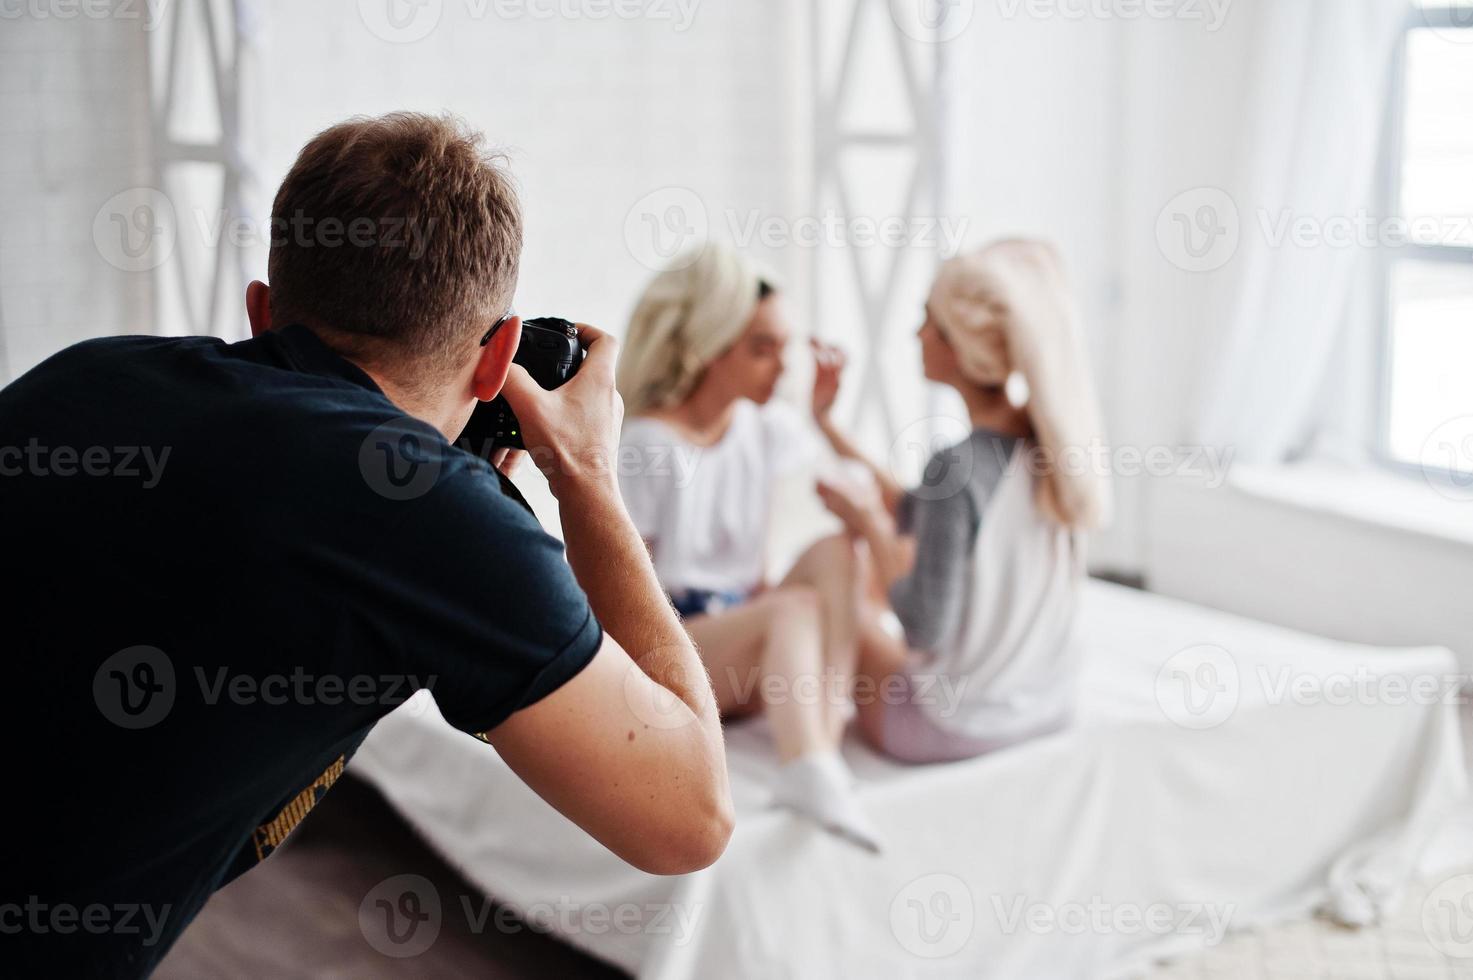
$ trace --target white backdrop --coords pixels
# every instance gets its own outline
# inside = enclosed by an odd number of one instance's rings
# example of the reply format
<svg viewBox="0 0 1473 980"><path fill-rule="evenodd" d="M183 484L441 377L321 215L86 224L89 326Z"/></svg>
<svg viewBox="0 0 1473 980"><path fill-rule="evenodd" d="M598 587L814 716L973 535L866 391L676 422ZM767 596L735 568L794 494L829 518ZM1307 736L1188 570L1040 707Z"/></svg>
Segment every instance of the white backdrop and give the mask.
<svg viewBox="0 0 1473 980"><path fill-rule="evenodd" d="M400 108L457 112L508 151L523 189L529 237L518 307L529 313L561 313L620 330L655 261L651 232L669 249L693 218L720 238L757 222L823 218L830 203L814 191L815 137L826 108L813 104L813 67L842 39L809 35L809 4L768 0L646 4L641 17L536 17L525 7L459 0L327 0L310 4L259 0L259 68L243 89L255 182L247 187L246 217L264 218L271 194L301 144L321 127L348 116ZM1249 249L1205 272L1163 249L1159 224L1177 195L1210 187L1242 193L1245 155L1257 137L1248 66L1260 63L1272 0L1181 4L1159 17L1119 17L1108 2L1089 6L1000 0L953 5L970 19L946 48L955 84L946 135L948 187L941 209L969 247L1003 234L1041 234L1060 243L1081 301L1113 443L1141 452L1191 441ZM125 273L100 255L93 228L110 196L153 179L146 86L157 32L137 20L19 17L0 30L0 127L7 151L0 163L0 333L12 376L68 344L93 335L178 330L168 290L159 298L148 273ZM749 247L785 284L801 326L856 348L863 346L850 283L813 275L821 247L755 238ZM887 432L868 419L863 441L876 453L935 405L920 383L913 333L926 284L923 263L915 263L886 314L883 371L901 409ZM1117 476L1120 516L1094 548L1095 567L1146 571L1152 525L1151 480ZM896 178L883 160L858 173L854 210L878 220L898 211ZM861 104L874 108L901 83L878 46L859 62ZM181 248L197 247L199 216L181 217ZM853 415L874 393L851 384L841 406ZM883 19L901 0L864 0L869 17ZM797 355L787 394L801 396L804 360ZM243 336L244 324L235 311L220 332ZM264 275L264 251L256 251L253 272Z"/></svg>

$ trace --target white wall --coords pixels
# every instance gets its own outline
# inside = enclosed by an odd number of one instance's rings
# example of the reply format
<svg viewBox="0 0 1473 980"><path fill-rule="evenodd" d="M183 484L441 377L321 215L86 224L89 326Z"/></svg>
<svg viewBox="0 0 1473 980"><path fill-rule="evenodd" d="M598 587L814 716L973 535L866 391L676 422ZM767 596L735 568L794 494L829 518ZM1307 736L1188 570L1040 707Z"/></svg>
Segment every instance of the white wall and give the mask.
<svg viewBox="0 0 1473 980"><path fill-rule="evenodd" d="M673 186L691 192L716 236L727 237L727 214L790 219L822 212L812 188L814 122L805 3L700 3L691 21L498 19L495 6L445 0L433 29L407 44L384 39L365 23L356 0L304 4L268 0L259 40L264 67L249 100L260 165L247 204L259 218L300 145L320 128L350 115L403 108L457 112L509 152L523 189L528 235L519 309L579 317L620 330L650 270L625 221L649 194ZM1248 125L1244 101L1257 12L1270 0L1233 0L1217 30L1201 20L1044 17L1027 4L977 4L970 28L946 48L960 92L950 109L952 159L945 217L965 220L967 247L1004 234L1043 235L1061 244L1083 308L1113 443L1142 451L1185 442L1238 269L1198 275L1173 266L1157 245L1156 218L1173 195L1193 187L1234 187ZM136 22L26 17L7 21L0 35L0 128L8 151L0 163L0 334L12 376L68 343L89 336L154 329L152 278L110 266L91 239L96 211L114 192L152 182L146 97L148 46ZM1094 567L1142 573L1153 587L1208 604L1355 640L1465 644L1469 626L1443 600L1456 554L1429 540L1280 504L1231 489L1206 490L1186 482L1117 477L1120 517L1095 545ZM927 278L912 274L887 317L886 372L919 374L910 340ZM755 248L795 295L793 308L804 320L812 248ZM834 305L814 328L839 342L858 338L853 314ZM812 507L791 512L795 542L824 526ZM900 426L936 404L919 395L906 402ZM883 216L887 187L879 187L866 213ZM888 433L879 433L869 448L883 452Z"/></svg>
<svg viewBox="0 0 1473 980"><path fill-rule="evenodd" d="M1236 3L1216 32L1195 20L1136 21L1121 26L1120 99L1116 121L1121 140L1120 165L1113 193L1117 225L1113 253L1120 281L1120 310L1101 377L1112 444L1145 450L1184 444L1200 392L1199 375L1211 334L1224 314L1229 269L1211 275L1185 271L1172 264L1157 246L1157 217L1174 195L1201 186L1231 187L1235 178L1243 122L1240 117L1244 83L1241 70L1251 38L1250 3ZM1119 513L1115 527L1099 543L1118 568L1144 570L1144 540L1148 530L1148 478L1116 474Z"/></svg>
<svg viewBox="0 0 1473 980"><path fill-rule="evenodd" d="M94 220L104 203L117 192L151 182L147 99L147 45L137 22L106 18L26 17L0 20L0 198L0 385L62 348L87 337L149 331L152 291L150 275L124 271L107 262L93 241ZM104 234L118 230L104 223Z"/></svg>
<svg viewBox="0 0 1473 980"><path fill-rule="evenodd" d="M1242 468L1234 482L1214 489L1192 480L1160 480L1152 487L1145 550L1149 581L1154 590L1257 619L1345 640L1389 646L1442 645L1454 650L1465 672L1473 672L1473 607L1466 601L1467 584L1473 581L1473 522L1468 521L1468 501L1439 497L1428 485L1391 476L1371 478L1326 465L1297 472L1265 467Z"/></svg>
<svg viewBox="0 0 1473 980"><path fill-rule="evenodd" d="M1394 645L1437 644L1451 646L1473 667L1473 622L1456 591L1473 577L1473 546L1455 529L1470 526L1466 509L1438 498L1420 479L1340 469L1329 476L1316 470L1235 471L1227 481L1189 476L1116 480L1124 505L1121 519L1102 543L1113 564L1140 572L1151 589L1263 620L1353 641ZM1104 387L1114 443L1140 447L1185 445L1202 404L1203 381L1215 368L1216 342L1241 279L1240 256L1213 273L1184 272L1163 255L1155 234L1158 214L1177 193L1216 186L1244 200L1244 143L1253 136L1246 100L1260 14L1272 0L1234 0L1218 32L1187 21L1142 21L1122 27L1120 132L1125 143L1118 187L1119 234L1117 256L1123 298ZM1357 357L1347 349L1338 376L1375 355L1370 346ZM1412 526L1400 516L1408 511L1439 515ZM1357 335L1344 346L1372 339Z"/></svg>
<svg viewBox="0 0 1473 980"><path fill-rule="evenodd" d="M802 44L800 9L780 2L695 4L688 22L651 18L564 19L498 18L496 5L445 0L434 28L407 44L386 40L361 18L356 0L307 4L270 0L262 41L264 72L260 179L251 210L268 215L271 195L300 148L316 131L352 115L408 110L455 113L506 151L521 189L527 235L516 309L525 315L561 315L622 332L636 300L657 264L641 221L643 211L661 220L669 204L694 205L687 217L705 221L712 238L727 238L728 214L801 215L810 181L809 146L793 136L809 130L807 77L793 53ZM540 479L528 471L518 479L546 523L556 528L556 505ZM784 282L797 282L801 252L752 249ZM652 10L680 12L680 4L651 6Z"/></svg>
<svg viewBox="0 0 1473 980"><path fill-rule="evenodd" d="M269 65L261 97L268 120L260 192L261 210L303 143L321 128L349 116L403 109L457 113L507 151L522 189L527 235L518 308L523 314L560 314L620 331L650 274L625 245L625 217L646 195L669 186L688 188L704 201L714 224L726 207L790 214L809 176L791 136L807 88L789 49L796 26L786 5L775 3L699 3L686 30L667 20L497 18L495 6L446 0L436 29L413 43L387 43L364 25L354 0L307 4L273 0L264 45ZM780 267L784 255L764 256Z"/></svg>

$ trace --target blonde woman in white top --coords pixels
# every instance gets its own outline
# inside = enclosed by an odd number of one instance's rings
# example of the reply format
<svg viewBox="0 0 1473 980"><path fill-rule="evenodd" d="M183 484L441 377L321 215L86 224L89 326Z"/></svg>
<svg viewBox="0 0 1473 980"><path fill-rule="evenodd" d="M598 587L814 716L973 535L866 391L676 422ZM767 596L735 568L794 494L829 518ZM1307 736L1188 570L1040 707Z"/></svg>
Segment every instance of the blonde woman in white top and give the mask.
<svg viewBox="0 0 1473 980"><path fill-rule="evenodd" d="M655 278L639 301L623 345L617 381L627 413L617 466L626 506L650 548L657 573L702 653L724 718L767 712L781 765L775 780L773 801L868 849L878 849L878 836L853 796L853 780L838 750L845 723L853 712L848 696L857 658L862 571L853 538L844 534L819 541L775 584L765 580L765 549L774 481L809 457L817 442L796 411L772 400L792 332L779 295L748 260L726 248L711 244ZM835 373L820 366L815 408L831 399Z"/></svg>

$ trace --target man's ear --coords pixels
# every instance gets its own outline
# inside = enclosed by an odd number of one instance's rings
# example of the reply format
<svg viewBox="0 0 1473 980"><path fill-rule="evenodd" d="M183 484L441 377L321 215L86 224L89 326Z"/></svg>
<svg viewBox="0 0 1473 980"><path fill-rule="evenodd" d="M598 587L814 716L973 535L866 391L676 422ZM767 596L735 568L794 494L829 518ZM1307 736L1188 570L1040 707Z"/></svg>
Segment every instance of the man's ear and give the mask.
<svg viewBox="0 0 1473 980"><path fill-rule="evenodd" d="M519 345L522 324L521 317L512 317L499 329L481 352L472 380L474 396L481 401L490 401L498 395L505 382Z"/></svg>
<svg viewBox="0 0 1473 980"><path fill-rule="evenodd" d="M245 299L247 313L253 337L257 337L271 329L269 295L269 286L258 280L254 280L247 286Z"/></svg>

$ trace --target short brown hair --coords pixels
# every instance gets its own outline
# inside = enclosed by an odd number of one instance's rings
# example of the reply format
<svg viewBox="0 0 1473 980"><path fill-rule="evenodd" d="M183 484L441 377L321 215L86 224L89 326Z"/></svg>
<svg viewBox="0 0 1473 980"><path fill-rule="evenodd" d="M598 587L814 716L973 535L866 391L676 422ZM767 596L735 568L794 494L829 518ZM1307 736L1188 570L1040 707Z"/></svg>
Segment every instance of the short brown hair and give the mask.
<svg viewBox="0 0 1473 980"><path fill-rule="evenodd" d="M486 153L480 136L453 118L395 112L378 118L355 118L322 131L305 146L279 188L272 209L269 272L273 323L301 322L326 335L324 339L350 357L371 362L406 361L411 378L422 378L453 366L469 338L485 331L505 311L515 289L522 243L520 203L501 156Z"/></svg>

